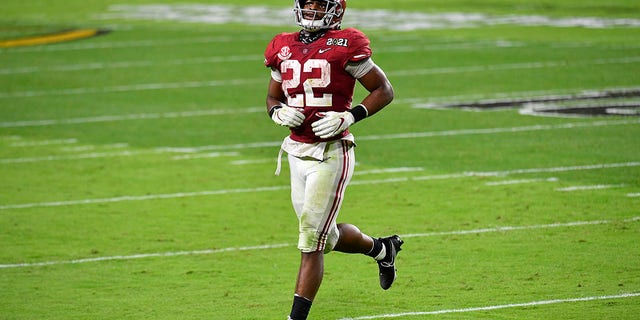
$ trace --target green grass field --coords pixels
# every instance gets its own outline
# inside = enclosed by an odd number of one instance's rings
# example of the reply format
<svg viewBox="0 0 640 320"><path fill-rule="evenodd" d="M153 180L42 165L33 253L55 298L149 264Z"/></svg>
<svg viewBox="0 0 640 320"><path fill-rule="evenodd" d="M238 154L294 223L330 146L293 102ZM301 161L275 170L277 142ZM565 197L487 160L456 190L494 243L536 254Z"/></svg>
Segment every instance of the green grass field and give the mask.
<svg viewBox="0 0 640 320"><path fill-rule="evenodd" d="M0 2L0 306L1 319L285 319L289 312L298 265L297 222L289 201L288 175L273 176L278 147L287 130L272 123L263 109L269 73L262 64L264 47L276 33L297 30L286 13L291 1L254 1L161 2L146 0L110 1L5 1ZM326 256L326 275L310 316L317 319L637 319L640 312L640 98L640 4L636 1L486 1L350 0L344 25L359 27L371 37L375 62L385 69L396 91L396 100L382 112L352 127L358 143L356 172L338 221L353 223L372 236L403 235L405 243L397 262L399 277L389 292L379 289L376 264L366 257L333 253ZM14 45L12 41L82 29L109 29L106 35L43 45ZM539 116L521 113L525 110L603 106L617 114L590 116ZM489 102L532 101L503 108L488 108ZM461 104L477 104L478 108L456 108ZM358 88L356 101L365 94Z"/></svg>

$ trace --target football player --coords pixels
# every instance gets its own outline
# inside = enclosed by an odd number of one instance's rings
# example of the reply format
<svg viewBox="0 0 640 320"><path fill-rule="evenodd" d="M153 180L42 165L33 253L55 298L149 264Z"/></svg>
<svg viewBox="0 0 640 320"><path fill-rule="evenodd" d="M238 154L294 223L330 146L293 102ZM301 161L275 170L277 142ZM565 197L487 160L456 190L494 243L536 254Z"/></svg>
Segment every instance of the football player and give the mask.
<svg viewBox="0 0 640 320"><path fill-rule="evenodd" d="M354 153L355 141L348 128L381 110L392 101L394 94L392 86L382 69L373 62L369 39L365 34L354 28L340 29L346 6L346 0L294 0L295 21L303 30L293 33L283 33L275 36L265 49L265 65L272 70L266 101L267 112L275 123L290 128L290 134L284 139L278 159L277 175L280 170L280 159L283 151L287 153L290 170L292 204L299 221L298 247L301 252L301 259L292 308L289 318L295 320L306 319L323 277L325 254L331 251L366 254L377 261L381 288L387 290L396 278L395 258L404 242L396 235L376 239L363 233L353 224L335 223L343 201L345 189L353 174L355 161ZM369 92L363 100L352 107L353 95L357 81Z"/></svg>

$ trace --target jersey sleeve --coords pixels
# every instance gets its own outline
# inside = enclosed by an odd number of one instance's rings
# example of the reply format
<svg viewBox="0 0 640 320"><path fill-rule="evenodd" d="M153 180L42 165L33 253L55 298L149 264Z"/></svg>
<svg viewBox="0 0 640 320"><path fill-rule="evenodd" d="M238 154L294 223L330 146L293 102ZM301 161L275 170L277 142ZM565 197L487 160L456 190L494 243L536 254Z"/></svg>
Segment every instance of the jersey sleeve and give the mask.
<svg viewBox="0 0 640 320"><path fill-rule="evenodd" d="M362 32L353 28L349 28L344 30L347 34L350 42L349 62L357 62L365 60L372 56L372 51L370 47L370 41L366 35Z"/></svg>
<svg viewBox="0 0 640 320"><path fill-rule="evenodd" d="M265 55L264 63L266 67L274 69L278 69L278 58L277 56L280 49L278 44L281 40L284 34L279 34L274 37L267 46L265 50L264 57Z"/></svg>

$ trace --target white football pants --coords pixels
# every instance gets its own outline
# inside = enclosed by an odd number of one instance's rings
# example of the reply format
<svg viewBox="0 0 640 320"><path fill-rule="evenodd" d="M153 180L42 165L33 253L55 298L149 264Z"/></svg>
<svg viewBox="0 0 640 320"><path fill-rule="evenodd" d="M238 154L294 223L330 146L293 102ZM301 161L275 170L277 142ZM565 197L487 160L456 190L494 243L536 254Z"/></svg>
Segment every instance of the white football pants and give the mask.
<svg viewBox="0 0 640 320"><path fill-rule="evenodd" d="M323 161L308 157L302 158L288 155L291 179L291 193L292 203L299 220L299 233L298 248L305 253L320 251L329 252L335 247L339 237L339 233L336 224L336 220L343 201L345 190L353 174L355 161L354 144L346 140L340 140L329 142L325 148Z"/></svg>

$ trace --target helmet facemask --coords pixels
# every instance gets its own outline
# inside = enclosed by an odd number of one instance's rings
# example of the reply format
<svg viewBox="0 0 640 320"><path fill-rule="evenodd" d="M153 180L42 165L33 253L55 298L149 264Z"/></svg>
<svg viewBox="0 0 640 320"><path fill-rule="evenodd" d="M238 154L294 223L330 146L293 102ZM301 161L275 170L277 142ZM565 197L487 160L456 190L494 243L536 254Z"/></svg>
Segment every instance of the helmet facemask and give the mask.
<svg viewBox="0 0 640 320"><path fill-rule="evenodd" d="M304 5L308 0L294 0L294 8L295 22L305 30L311 32L326 29L338 29L340 26L344 9L340 1L330 0L320 2L327 2L324 10L320 9L316 10L308 9L304 9ZM306 14L312 14L314 17L305 18ZM324 17L318 19L317 16L324 14Z"/></svg>

